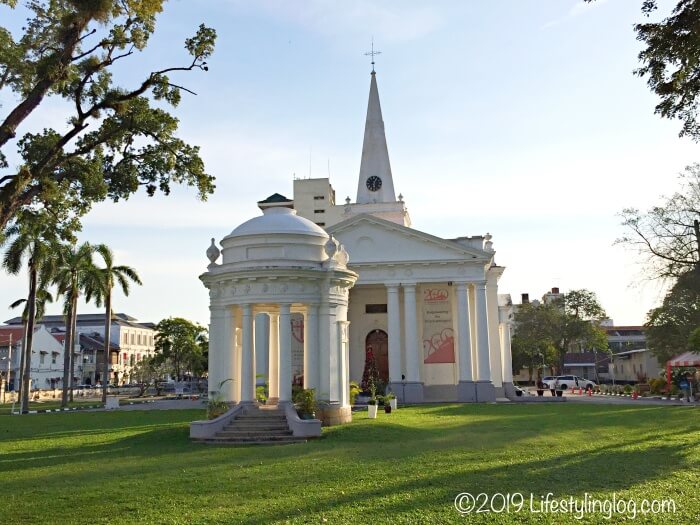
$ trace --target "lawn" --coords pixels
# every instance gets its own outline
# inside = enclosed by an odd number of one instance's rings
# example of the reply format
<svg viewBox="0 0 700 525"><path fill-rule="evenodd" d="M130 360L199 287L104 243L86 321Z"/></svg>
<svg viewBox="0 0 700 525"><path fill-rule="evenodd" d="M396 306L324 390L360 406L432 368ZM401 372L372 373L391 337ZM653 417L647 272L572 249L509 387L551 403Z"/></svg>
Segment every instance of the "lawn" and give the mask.
<svg viewBox="0 0 700 525"><path fill-rule="evenodd" d="M3 481L1 523L134 523L145 524L276 523L602 523L600 514L577 520L573 514L534 514L529 511L529 495L533 492L536 505L550 491L558 498L604 498L633 499L639 507L644 499L674 499L677 513L637 516L635 523L696 523L700 512L700 411L685 407L633 407L564 404L530 405L450 405L404 408L370 421L360 412L352 424L326 429L322 439L302 444L271 447L223 447L189 443L188 422L204 415L199 411L82 412L0 417L0 477ZM528 502L520 512L460 516L452 505L456 495L462 492L496 494L521 493ZM618 515L607 523L623 521Z"/></svg>

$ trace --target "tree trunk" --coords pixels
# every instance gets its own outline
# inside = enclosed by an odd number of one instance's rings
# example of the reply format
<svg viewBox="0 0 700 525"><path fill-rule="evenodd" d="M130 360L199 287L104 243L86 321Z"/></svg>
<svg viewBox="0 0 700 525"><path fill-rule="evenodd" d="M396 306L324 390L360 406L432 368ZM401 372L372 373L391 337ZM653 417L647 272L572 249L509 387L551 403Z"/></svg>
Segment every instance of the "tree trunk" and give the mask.
<svg viewBox="0 0 700 525"><path fill-rule="evenodd" d="M110 379L109 377L110 353L110 341L111 319L111 283L107 283L107 288L105 302L106 311L105 318L105 343L104 350L105 354L104 358L103 375L103 383L102 402L106 404L108 387Z"/></svg>
<svg viewBox="0 0 700 525"><path fill-rule="evenodd" d="M18 376L17 387L18 395L17 399L21 404L22 394L24 390L23 386L23 382L25 363L25 358L26 356L25 351L27 344L27 333L28 323L26 315L23 320L23 335L21 347L20 360L20 365L17 376Z"/></svg>
<svg viewBox="0 0 700 525"><path fill-rule="evenodd" d="M29 270L30 286L28 300L28 305L26 347L23 349L25 354L24 373L22 380L22 393L20 411L27 414L29 407L30 391L31 358L36 312L37 271L36 262L32 259L29 263Z"/></svg>
<svg viewBox="0 0 700 525"><path fill-rule="evenodd" d="M74 393L75 363L75 352L74 352L76 341L77 311L77 304L78 294L76 292L72 301L71 308L72 312L71 333L71 348L70 353L71 357L70 362L70 376L69 381L70 385L69 396L69 401L73 402Z"/></svg>
<svg viewBox="0 0 700 525"><path fill-rule="evenodd" d="M71 349L72 345L72 329L74 312L73 311L73 301L71 297L65 321L66 333L65 331L64 350L63 381L62 390L61 407L66 407L68 403L69 399L70 377L71 359L72 353Z"/></svg>

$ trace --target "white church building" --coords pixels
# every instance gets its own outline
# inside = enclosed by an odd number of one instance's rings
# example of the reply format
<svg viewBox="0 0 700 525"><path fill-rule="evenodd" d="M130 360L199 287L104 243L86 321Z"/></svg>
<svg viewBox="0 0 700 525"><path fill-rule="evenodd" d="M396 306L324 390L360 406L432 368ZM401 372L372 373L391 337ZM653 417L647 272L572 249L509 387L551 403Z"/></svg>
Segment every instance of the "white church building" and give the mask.
<svg viewBox="0 0 700 525"><path fill-rule="evenodd" d="M328 178L295 179L293 199L276 194L258 203L264 213L239 226L221 241L221 250L213 240L207 254L211 263L201 279L210 292L211 304L209 389L231 403L255 403L255 376L267 378L272 403L290 403L293 380L315 390L325 425L350 421L349 381L361 382L368 350L375 355L379 376L402 403L440 402L486 402L513 395L511 356L511 328L512 304L509 295L498 295L498 282L505 268L497 265L490 234L445 239L413 228L404 198L395 194L376 77L372 71L356 202L335 203L335 193Z"/></svg>

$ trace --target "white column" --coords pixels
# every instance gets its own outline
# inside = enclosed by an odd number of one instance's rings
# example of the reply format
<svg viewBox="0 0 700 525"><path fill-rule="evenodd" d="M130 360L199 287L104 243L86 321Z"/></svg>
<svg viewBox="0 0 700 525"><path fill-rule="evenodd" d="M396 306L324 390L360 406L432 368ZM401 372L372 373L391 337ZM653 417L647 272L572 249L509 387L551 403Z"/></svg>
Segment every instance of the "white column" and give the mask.
<svg viewBox="0 0 700 525"><path fill-rule="evenodd" d="M475 287L476 333L477 343L477 360L478 364L477 369L478 373L477 378L478 381L491 381L490 368L488 321L486 297L486 286L485 282L476 282Z"/></svg>
<svg viewBox="0 0 700 525"><path fill-rule="evenodd" d="M335 321L334 308L327 302L322 302L319 308L319 376L318 388L316 393L319 400L329 402L331 401L331 346L335 346L335 342L332 338L332 333L331 326Z"/></svg>
<svg viewBox="0 0 700 525"><path fill-rule="evenodd" d="M491 379L495 387L502 387L502 370L501 347L499 333L499 321L498 290L497 283L495 278L492 274L486 284L486 292L489 327L489 344L491 372Z"/></svg>
<svg viewBox="0 0 700 525"><path fill-rule="evenodd" d="M304 388L309 389L317 389L319 382L319 338L318 323L319 325L318 312L319 308L317 304L308 304L304 320Z"/></svg>
<svg viewBox="0 0 700 525"><path fill-rule="evenodd" d="M279 402L291 402L292 398L292 352L291 348L292 344L291 325L291 308L289 304L280 304L279 323Z"/></svg>
<svg viewBox="0 0 700 525"><path fill-rule="evenodd" d="M255 389L255 359L254 336L254 323L255 325L253 310L251 304L242 305L242 354L241 387L241 402L256 402Z"/></svg>
<svg viewBox="0 0 700 525"><path fill-rule="evenodd" d="M221 357L220 362L221 370L219 379L222 384L220 390L224 401L229 402L238 402L235 381L235 330L233 324L233 317L231 307L228 306L223 308L223 314L221 320L221 336L222 340L221 349Z"/></svg>
<svg viewBox="0 0 700 525"><path fill-rule="evenodd" d="M338 345L340 363L339 370L339 404L343 407L349 406L349 361L348 332L349 322L345 320L347 317L347 307L345 307L344 317L342 314L341 319L338 323L339 347Z"/></svg>
<svg viewBox="0 0 700 525"><path fill-rule="evenodd" d="M269 330L270 328L269 341L268 371L269 399L279 399L279 315L276 311L269 314Z"/></svg>
<svg viewBox="0 0 700 525"><path fill-rule="evenodd" d="M409 382L420 382L420 359L422 350L418 345L418 333L416 303L416 284L403 285L404 291L404 319L406 358L406 380Z"/></svg>
<svg viewBox="0 0 700 525"><path fill-rule="evenodd" d="M457 295L458 335L459 376L459 381L473 381L470 321L470 316L467 293L467 283L457 283L456 288Z"/></svg>
<svg viewBox="0 0 700 525"><path fill-rule="evenodd" d="M387 285L387 302L388 324L388 346L389 382L399 383L401 380L401 329L399 299L399 289L398 285Z"/></svg>
<svg viewBox="0 0 700 525"><path fill-rule="evenodd" d="M512 366L511 341L511 328L510 323L502 323L501 325L503 336L502 354L503 360L503 383L513 383Z"/></svg>
<svg viewBox="0 0 700 525"><path fill-rule="evenodd" d="M216 393L220 391L220 384L222 380L222 366L221 366L224 342L222 336L222 325L225 315L225 308L218 306L210 306L209 340L208 383L209 392Z"/></svg>

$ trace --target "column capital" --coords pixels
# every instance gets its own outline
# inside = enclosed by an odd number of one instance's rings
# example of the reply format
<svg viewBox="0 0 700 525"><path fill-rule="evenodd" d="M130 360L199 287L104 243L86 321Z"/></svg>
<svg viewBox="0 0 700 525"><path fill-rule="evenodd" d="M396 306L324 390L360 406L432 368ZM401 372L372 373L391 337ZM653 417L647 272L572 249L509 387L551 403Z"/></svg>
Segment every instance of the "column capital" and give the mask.
<svg viewBox="0 0 700 525"><path fill-rule="evenodd" d="M473 284L475 288L481 289L485 289L487 282L486 280L480 280L478 281L472 281L472 285Z"/></svg>
<svg viewBox="0 0 700 525"><path fill-rule="evenodd" d="M387 289L387 292L392 293L398 293L400 285L397 283L388 283L384 285Z"/></svg>
<svg viewBox="0 0 700 525"><path fill-rule="evenodd" d="M247 304L241 304L241 309L244 316L248 316L252 315L253 311L253 305L249 303L245 303Z"/></svg>
<svg viewBox="0 0 700 525"><path fill-rule="evenodd" d="M454 284L456 289L459 290L467 290L469 284L470 283L465 281L463 282L455 282Z"/></svg>
<svg viewBox="0 0 700 525"><path fill-rule="evenodd" d="M291 312L291 304L287 303L280 303L279 306L279 311L280 315L289 315Z"/></svg>
<svg viewBox="0 0 700 525"><path fill-rule="evenodd" d="M418 283L402 283L401 286L406 290L411 290L415 291L416 287L417 287Z"/></svg>

